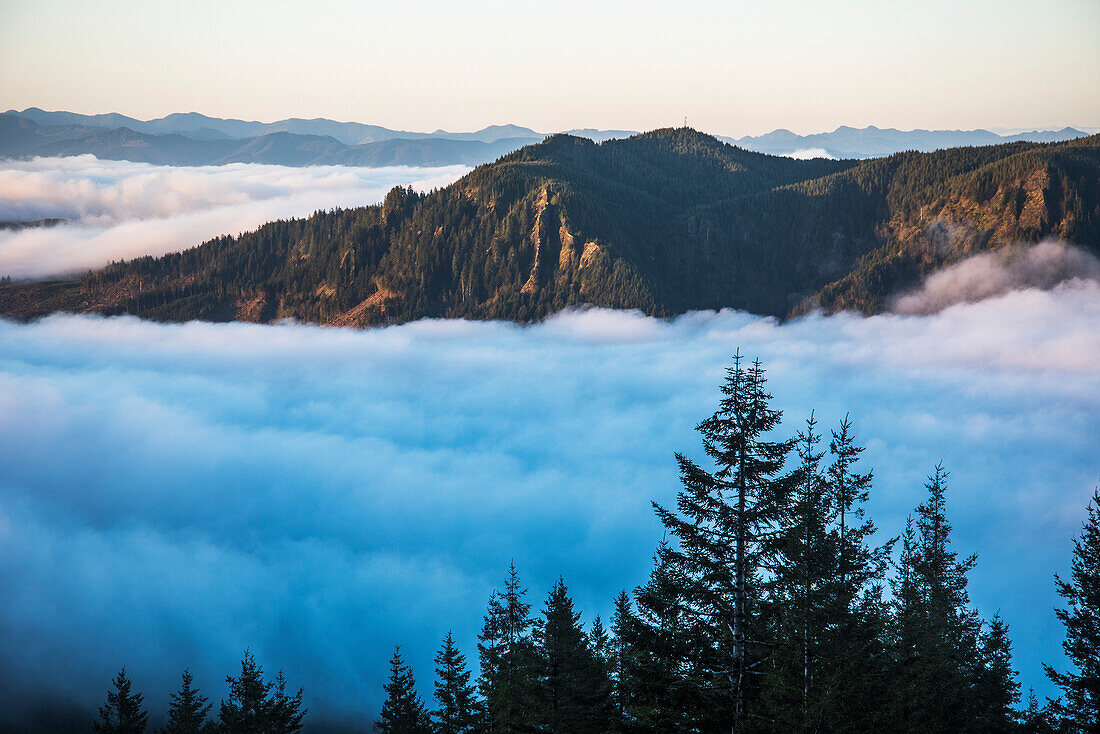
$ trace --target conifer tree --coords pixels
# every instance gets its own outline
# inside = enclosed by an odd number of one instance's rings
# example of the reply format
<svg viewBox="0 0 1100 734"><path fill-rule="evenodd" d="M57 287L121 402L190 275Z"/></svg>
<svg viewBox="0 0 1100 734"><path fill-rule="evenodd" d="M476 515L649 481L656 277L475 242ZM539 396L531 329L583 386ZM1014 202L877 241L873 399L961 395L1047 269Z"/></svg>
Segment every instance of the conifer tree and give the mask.
<svg viewBox="0 0 1100 734"><path fill-rule="evenodd" d="M182 672L182 681L179 691L171 693L168 714L168 722L161 734L200 734L211 731L213 727L207 719L208 714L212 706L206 697L202 696L197 689L193 687L193 676L187 669Z"/></svg>
<svg viewBox="0 0 1100 734"><path fill-rule="evenodd" d="M468 734L478 730L480 707L475 695L475 688L470 682L471 674L467 666L465 657L458 649L454 642L452 634L448 632L435 659L436 666L435 697L439 707L434 713L436 734Z"/></svg>
<svg viewBox="0 0 1100 734"><path fill-rule="evenodd" d="M540 662L538 709L534 714L538 730L545 732L605 732L610 718L610 682L606 677L603 663L593 651L580 623L580 613L575 610L564 581L560 578L550 592L536 633Z"/></svg>
<svg viewBox="0 0 1100 734"><path fill-rule="evenodd" d="M1071 732L1100 732L1100 488L1096 489L1087 510L1087 517L1080 535L1074 542L1070 581L1064 581L1056 575L1055 581L1058 594L1065 600L1066 607L1054 611L1066 630L1063 649L1073 668L1062 673L1049 665L1044 665L1047 676L1062 689L1064 700L1056 701L1052 709Z"/></svg>
<svg viewBox="0 0 1100 734"><path fill-rule="evenodd" d="M829 547L836 549L826 595L824 636L828 642L820 652L819 669L829 671L829 690L832 703L826 707L824 718L831 728L853 727L867 731L882 730L886 725L890 659L887 647L889 612L883 594L889 562L896 538L874 545L875 525L866 515L865 506L869 499L873 476L872 472L857 472L854 465L865 448L855 445L850 418L846 415L837 430L832 431L829 447L831 462L825 474L825 490L830 511Z"/></svg>
<svg viewBox="0 0 1100 734"><path fill-rule="evenodd" d="M880 588L890 545L871 549L867 544L874 527L863 518L862 504L867 498L871 476L852 473L851 465L860 450L852 445L849 420L845 418L829 447L834 459L826 474L819 465L825 453L818 449L820 439L812 413L804 430L798 434L796 447L799 463L790 475L791 493L785 520L774 539L767 603L775 608L776 634L771 663L766 668L764 693L765 717L771 727L788 731L818 731L849 727L859 720L870 726L868 718L882 708L874 699L885 663L882 629L884 622Z"/></svg>
<svg viewBox="0 0 1100 734"><path fill-rule="evenodd" d="M1055 734L1055 728L1051 721L1052 716L1048 709L1040 708L1037 698L1033 690L1029 690L1026 708L1020 714L1017 729L1018 734Z"/></svg>
<svg viewBox="0 0 1100 734"><path fill-rule="evenodd" d="M815 431L816 423L811 413L804 431L799 433L795 448L800 463L791 474L791 494L779 532L771 540L770 578L766 586L768 604L776 608L777 627L770 663L766 668L763 695L764 717L774 727L792 731L805 731L818 722L822 708L811 703L824 681L817 670L827 591L825 587L835 570L836 546L830 544L829 530L830 512L824 479L819 466L823 453L818 450L819 435Z"/></svg>
<svg viewBox="0 0 1100 734"><path fill-rule="evenodd" d="M946 473L940 464L925 484L929 497L917 508L916 539L905 535L903 547L903 568L899 570L906 578L901 587L903 608L898 622L903 626L894 694L899 730L934 734L960 731L960 723L978 721L981 703L974 691L982 674L979 638L981 623L976 612L969 605L967 573L976 565L976 555L960 559L951 548L951 526L946 516Z"/></svg>
<svg viewBox="0 0 1100 734"><path fill-rule="evenodd" d="M913 518L909 515L901 539L901 549L891 583L893 594L891 624L893 667L891 685L893 705L890 712L890 719L896 723L900 731L910 731L910 723L926 684L922 679L923 672L920 659L920 646L925 633L923 601L916 567L918 550L918 540Z"/></svg>
<svg viewBox="0 0 1100 734"><path fill-rule="evenodd" d="M721 674L725 680L699 680L699 688L726 698L725 702L713 701L711 707L735 734L743 728L751 685L748 677L766 654L762 640L765 624L756 619L760 605L758 581L764 564L768 540L781 520L786 501L786 484L780 475L786 458L794 442L767 440L766 436L780 423L781 412L770 407L771 394L766 393L764 371L758 360L746 368L738 351L721 389L723 397L716 413L698 425L706 452L714 464L713 474L682 455L678 455L683 489L679 492L676 512L654 504L659 517L677 544L669 549L669 559L679 568L683 603L719 661L709 672Z"/></svg>
<svg viewBox="0 0 1100 734"><path fill-rule="evenodd" d="M481 673L479 680L479 688L484 699L487 712L489 730L495 734L524 731L531 726L531 705L535 692L535 670L536 656L531 634L534 623L530 615L531 605L525 601L526 589L522 587L514 562L510 566L503 593L495 591L491 594L478 645Z"/></svg>
<svg viewBox="0 0 1100 734"><path fill-rule="evenodd" d="M126 674L126 670L124 666L113 679L114 691L108 691L106 703L99 708L100 721L94 722L94 730L102 734L141 734L145 731L148 721L148 712L143 707L143 694L132 691L132 683Z"/></svg>
<svg viewBox="0 0 1100 734"><path fill-rule="evenodd" d="M605 669L609 669L611 650L611 639L608 631L605 627L601 618L598 614L594 619L588 634L588 639L592 653Z"/></svg>
<svg viewBox="0 0 1100 734"><path fill-rule="evenodd" d="M851 606L869 583L880 580L885 570L892 542L873 549L868 544L875 531L875 525L865 517L864 503L868 501L873 475L869 472L861 474L853 471L854 463L865 448L855 445L851 429L851 421L846 414L838 430L831 433L830 452L833 459L828 469L826 483L832 506L833 520L836 524L840 604Z"/></svg>
<svg viewBox="0 0 1100 734"><path fill-rule="evenodd" d="M390 662L390 675L384 687L387 697L383 704L381 713L374 723L374 731L380 734L430 734L432 727L430 717L415 689L415 681L411 669L405 665L400 653L400 647L396 646Z"/></svg>
<svg viewBox="0 0 1100 734"><path fill-rule="evenodd" d="M1016 672L1012 666L1012 648L1007 623L996 613L990 620L988 631L981 636L981 658L983 667L974 694L979 706L976 725L978 731L994 734L1007 734L1017 729L1017 712L1015 706L1020 698L1020 686L1016 679Z"/></svg>
<svg viewBox="0 0 1100 734"><path fill-rule="evenodd" d="M251 652L246 650L242 658L240 675L236 677L227 676L226 681L230 687L229 696L221 702L219 713L219 730L225 734L250 734L264 731L268 724L269 696L273 685L264 681L262 667L256 664L255 659Z"/></svg>
<svg viewBox="0 0 1100 734"><path fill-rule="evenodd" d="M269 701L269 713L271 724L270 730L274 734L295 734L301 731L306 710L302 708L303 698L303 691L300 687L291 697L286 690L287 682L283 672L279 671L276 676Z"/></svg>
<svg viewBox="0 0 1100 734"><path fill-rule="evenodd" d="M287 696L285 678L281 671L273 682L265 681L262 668L256 662L251 652L246 649L241 664L241 672L237 677L227 676L226 681L230 687L229 696L220 704L218 730L223 734L294 734L302 729L302 722L306 712L301 708L303 692L300 688L294 696Z"/></svg>
<svg viewBox="0 0 1100 734"><path fill-rule="evenodd" d="M638 612L624 631L626 643L633 651L633 658L625 672L623 688L628 692L626 718L636 730L646 732L711 730L717 725L715 719L728 719L728 688L715 684L715 678L721 678L713 649L702 626L696 623L685 602L685 581L666 541L661 541L654 558L654 568L646 584L636 590Z"/></svg>
<svg viewBox="0 0 1100 734"><path fill-rule="evenodd" d="M628 725L627 711L633 696L634 652L633 641L636 637L635 627L637 623L631 604L630 596L624 590L616 597L611 630L612 636L609 649L608 663L612 686L611 696L612 700L611 732L625 732Z"/></svg>

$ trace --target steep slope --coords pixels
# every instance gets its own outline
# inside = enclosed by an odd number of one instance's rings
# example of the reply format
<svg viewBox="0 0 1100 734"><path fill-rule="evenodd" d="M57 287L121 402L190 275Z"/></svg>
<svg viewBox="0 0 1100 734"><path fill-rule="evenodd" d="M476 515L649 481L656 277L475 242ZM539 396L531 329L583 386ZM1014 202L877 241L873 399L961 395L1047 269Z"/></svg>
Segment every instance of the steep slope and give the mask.
<svg viewBox="0 0 1100 734"><path fill-rule="evenodd" d="M1020 143L928 153L907 153L871 161L801 161L749 152L688 129L668 129L604 143L559 134L478 168L449 187L424 195L397 188L378 206L318 213L309 219L273 222L241 237L222 237L181 253L115 265L74 282L0 288L0 312L27 316L60 308L136 314L157 319L234 319L265 321L286 317L342 325L373 325L430 316L538 320L566 306L585 303L669 315L691 309L732 307L781 316L813 306L878 310L892 292L912 284L924 272L975 251L1053 235L1100 250L1100 136L1050 145Z"/></svg>

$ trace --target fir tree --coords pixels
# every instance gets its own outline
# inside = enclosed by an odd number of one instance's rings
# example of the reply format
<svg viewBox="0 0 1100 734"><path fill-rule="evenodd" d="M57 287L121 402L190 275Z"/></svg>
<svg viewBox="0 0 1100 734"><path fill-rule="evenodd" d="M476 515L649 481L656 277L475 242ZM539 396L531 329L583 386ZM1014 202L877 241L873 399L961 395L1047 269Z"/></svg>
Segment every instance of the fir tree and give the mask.
<svg viewBox="0 0 1100 734"><path fill-rule="evenodd" d="M182 674L182 682L179 691L171 693L168 714L168 722L161 734L199 734L210 731L213 727L206 718L212 706L206 697L202 696L197 689L192 686L193 678L189 670L184 670Z"/></svg>
<svg viewBox="0 0 1100 734"><path fill-rule="evenodd" d="M303 691L300 687L293 696L287 694L286 688L287 684L284 674L281 670L276 676L269 701L269 708L272 734L295 734L301 731L306 710L302 708Z"/></svg>
<svg viewBox="0 0 1100 734"><path fill-rule="evenodd" d="M1017 729L1018 734L1055 734L1056 730L1051 722L1052 716L1048 709L1040 708L1037 698L1033 690L1029 690L1027 705L1020 714Z"/></svg>
<svg viewBox="0 0 1100 734"><path fill-rule="evenodd" d="M712 474L680 454L682 489L674 512L654 503L658 516L678 544L669 550L670 560L682 570L682 600L720 662L710 670L725 677L723 683L704 672L699 688L726 698L725 702L713 701L711 707L734 733L743 728L750 685L749 676L765 654L761 647L764 625L753 618L759 610L759 577L764 565L767 542L780 520L786 502L785 485L780 475L793 441L770 441L764 437L780 424L781 412L770 407L771 396L765 390L764 371L758 360L746 369L738 351L721 389L724 396L716 413L698 425L706 452L716 467Z"/></svg>
<svg viewBox="0 0 1100 734"><path fill-rule="evenodd" d="M790 476L791 493L784 523L775 536L767 603L773 607L777 626L771 664L766 667L764 698L768 725L788 731L819 731L850 726L860 721L868 729L881 707L876 695L885 665L882 628L885 620L880 588L890 544L874 549L866 545L875 528L863 518L862 504L868 497L870 475L853 474L850 467L861 450L853 446L847 417L829 445L834 459L826 474L822 470L816 422L811 414L795 443L799 462Z"/></svg>
<svg viewBox="0 0 1100 734"><path fill-rule="evenodd" d="M636 639L635 627L637 623L631 604L630 597L624 589L616 598L611 629L612 636L609 649L608 663L612 686L611 694L612 704L611 724L610 732L625 732L628 725L627 710L633 697L634 649L632 640Z"/></svg>
<svg viewBox="0 0 1100 734"><path fill-rule="evenodd" d="M776 608L777 634L764 682L763 698L766 720L774 727L790 731L806 731L819 728L822 709L814 701L825 682L819 666L821 634L824 630L826 597L831 592L826 587L835 571L837 550L828 534L831 515L824 479L819 466L823 453L818 450L819 435L815 431L816 423L811 413L804 431L799 433L795 446L800 463L791 475L792 491L784 523L772 541L771 577L767 585L768 603Z"/></svg>
<svg viewBox="0 0 1100 734"><path fill-rule="evenodd" d="M891 584L893 593L891 625L892 629L892 648L894 667L891 684L893 706L889 718L898 723L900 731L910 731L909 726L925 686L922 676L921 653L920 648L925 633L923 601L916 568L918 549L918 540L913 518L909 515L901 539L901 549Z"/></svg>
<svg viewBox="0 0 1100 734"><path fill-rule="evenodd" d="M435 659L436 667L435 697L439 707L434 713L436 734L466 734L477 731L479 720L479 705L475 695L475 687L470 683L471 674L467 666L465 657L458 649L454 642L451 632L448 632Z"/></svg>
<svg viewBox="0 0 1100 734"><path fill-rule="evenodd" d="M596 659L605 667L605 670L609 669L611 652L611 643L610 636L601 618L598 614L594 619L588 637L591 650Z"/></svg>
<svg viewBox="0 0 1100 734"><path fill-rule="evenodd" d="M819 670L827 671L832 703L826 709L823 718L832 729L850 727L865 730L880 730L885 727L890 661L887 646L889 612L883 594L890 556L897 539L890 539L877 546L872 543L877 528L865 513L873 478L872 472L857 472L854 465L865 448L855 445L850 418L846 415L837 430L832 431L829 448L831 462L825 474L825 491L829 501L830 522L828 547L836 549L825 598L823 636L827 641L820 653Z"/></svg>
<svg viewBox="0 0 1100 734"><path fill-rule="evenodd" d="M531 634L534 623L530 615L531 605L525 601L526 589L522 587L515 565L511 563L503 594L495 591L491 595L478 646L481 671L479 686L487 711L490 732L502 734L528 730L531 725L531 706L535 693L535 672L536 656Z"/></svg>
<svg viewBox="0 0 1100 734"><path fill-rule="evenodd" d="M1100 488L1096 489L1087 510L1087 517L1079 538L1075 539L1070 581L1064 581L1056 575L1055 580L1058 593L1065 601L1067 607L1054 611L1067 632L1062 648L1074 668L1063 673L1048 665L1044 665L1047 676L1062 689L1064 698L1053 705L1054 712L1071 732L1100 732Z"/></svg>
<svg viewBox="0 0 1100 734"><path fill-rule="evenodd" d="M874 524L865 518L864 504L868 501L873 475L869 472L861 474L853 471L854 463L865 449L855 445L848 416L846 415L838 430L831 433L830 452L833 460L828 469L826 487L832 504L833 520L836 525L840 603L849 606L854 604L869 582L876 581L882 577L891 547L890 543L877 548L869 548L868 543L875 531Z"/></svg>
<svg viewBox="0 0 1100 734"><path fill-rule="evenodd" d="M390 674L384 689L387 695L378 718L374 723L374 731L380 734L430 734L432 727L430 718L415 688L415 681L411 669L405 665L400 654L400 647L396 646L390 662Z"/></svg>
<svg viewBox="0 0 1100 734"><path fill-rule="evenodd" d="M939 464L926 484L928 499L917 508L917 538L915 547L910 549L910 588L906 593L915 596L914 616L907 620L914 637L906 642L909 648L899 680L906 683L895 691L906 714L900 721L908 730L932 733L960 732L961 723L977 721L980 701L972 692L981 674L979 640L981 624L976 612L970 608L966 576L976 563L976 555L960 559L951 548L951 526L946 516L946 473Z"/></svg>
<svg viewBox="0 0 1100 734"><path fill-rule="evenodd" d="M100 720L94 723L94 730L102 734L141 734L145 731L148 721L148 712L143 707L143 694L132 691L132 683L127 676L124 666L113 680L115 691L108 691L106 703L99 708Z"/></svg>
<svg viewBox="0 0 1100 734"><path fill-rule="evenodd" d="M580 613L576 612L563 580L559 579L548 596L542 619L538 625L536 637L539 649L540 667L538 694L538 709L535 714L538 730L545 732L602 732L607 730L610 713L610 684L601 661L593 651L580 623Z"/></svg>
<svg viewBox="0 0 1100 734"><path fill-rule="evenodd" d="M694 612L687 604L685 589L691 581L683 573L667 542L662 541L654 557L654 568L646 584L636 590L637 615L629 618L623 630L625 646L632 653L625 660L620 686L626 708L623 720L631 731L650 732L683 731L721 731L728 728L730 716L728 677L721 670L722 658L712 643L707 627L699 622Z"/></svg>
<svg viewBox="0 0 1100 734"><path fill-rule="evenodd" d="M1012 648L1007 623L996 613L990 620L988 631L983 634L981 642L981 657L983 666L974 694L980 706L976 727L978 731L994 734L1008 734L1017 730L1017 713L1015 706L1020 698L1020 686L1016 679L1016 672L1012 666Z"/></svg>
<svg viewBox="0 0 1100 734"><path fill-rule="evenodd" d="M293 696L286 695L286 681L281 671L273 682L265 681L262 668L256 662L251 652L246 650L241 663L241 671L238 677L227 676L226 681L230 687L229 697L220 703L218 730L224 734L294 734L301 730L305 711L301 709L302 697L301 689Z"/></svg>

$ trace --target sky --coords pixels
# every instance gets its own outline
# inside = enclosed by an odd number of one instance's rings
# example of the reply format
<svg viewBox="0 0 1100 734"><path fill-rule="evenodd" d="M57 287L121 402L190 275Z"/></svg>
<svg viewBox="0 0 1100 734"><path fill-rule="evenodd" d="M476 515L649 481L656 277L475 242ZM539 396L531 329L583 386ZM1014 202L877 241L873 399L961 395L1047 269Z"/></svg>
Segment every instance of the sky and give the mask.
<svg viewBox="0 0 1100 734"><path fill-rule="evenodd" d="M924 495L924 478L941 459L950 473L948 503L955 550L980 557L971 577L971 599L986 618L998 611L1010 625L1023 686L1051 694L1039 664L1062 664L1052 573L1064 572L1100 470L1100 333L1100 282L1076 279L1046 291L1024 288L926 315L813 316L784 324L738 312L690 314L670 322L614 311L567 312L528 328L496 322L428 321L365 331L286 324L158 324L127 317L54 316L28 324L0 321L0 540L0 713L18 717L46 695L86 708L100 703L113 673L124 664L156 715L185 666L215 701L246 646L269 671L284 669L292 685L304 685L311 717L365 727L379 703L392 645L399 643L429 696L433 654L448 629L471 659L487 598L514 559L537 610L560 573L588 621L609 613L614 595L644 582L662 532L649 502L672 503L679 485L674 451L703 459L695 424L715 410L724 368L735 348L763 360L787 436L814 410L821 430L830 430L849 412L875 481L868 510L884 538L898 534Z"/></svg>
<svg viewBox="0 0 1100 734"><path fill-rule="evenodd" d="M168 2L152 0L0 0L0 108L40 107L88 113L119 112L145 119L182 111L266 121L295 116L352 120L411 130L465 130L511 122L546 132L581 127L647 130L683 122L710 133L741 136L785 127L801 134L831 130L840 125L952 129L1100 126L1100 5L1093 0L967 0L899 0L735 2L708 0L611 2L563 0L556 3L340 0L308 3L272 0L261 5L243 0Z"/></svg>

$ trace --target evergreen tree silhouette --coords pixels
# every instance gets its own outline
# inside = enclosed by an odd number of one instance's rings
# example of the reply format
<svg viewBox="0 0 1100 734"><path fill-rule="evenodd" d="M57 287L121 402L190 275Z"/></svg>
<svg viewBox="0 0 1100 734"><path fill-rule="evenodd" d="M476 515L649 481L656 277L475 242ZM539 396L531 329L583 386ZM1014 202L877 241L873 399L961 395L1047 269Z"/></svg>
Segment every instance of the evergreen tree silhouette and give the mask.
<svg viewBox="0 0 1100 734"><path fill-rule="evenodd" d="M102 734L143 734L148 724L148 712L143 707L143 694L132 691L132 683L126 674L126 670L124 666L113 679L114 691L108 691L106 703L99 708L100 720L94 723L94 730Z"/></svg>
<svg viewBox="0 0 1100 734"><path fill-rule="evenodd" d="M213 726L207 719L207 715L212 707L207 698L201 695L197 689L193 687L193 676L187 669L182 672L182 680L180 690L171 694L168 715L168 724L162 729L162 734L201 734L212 730Z"/></svg>
<svg viewBox="0 0 1100 734"><path fill-rule="evenodd" d="M436 667L435 697L439 708L433 712L437 734L466 734L477 731L481 721L480 706L475 694L475 687L470 683L471 676L465 657L458 649L454 642L452 634L448 632L435 659Z"/></svg>
<svg viewBox="0 0 1100 734"><path fill-rule="evenodd" d="M1057 592L1065 601L1066 607L1055 612L1067 632L1062 648L1074 669L1059 673L1053 666L1044 665L1047 676L1062 689L1064 700L1056 701L1053 707L1054 712L1072 732L1100 732L1100 488L1096 488L1087 510L1087 517L1080 535L1074 542L1070 579L1066 581L1055 575Z"/></svg>
<svg viewBox="0 0 1100 734"><path fill-rule="evenodd" d="M415 681L411 669L405 665L400 653L400 647L396 646L390 662L390 675L384 687L387 696L378 719L374 723L374 731L380 734L430 734L432 727L429 715L415 689Z"/></svg>

